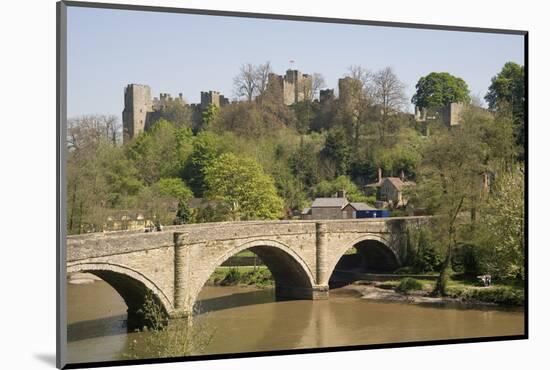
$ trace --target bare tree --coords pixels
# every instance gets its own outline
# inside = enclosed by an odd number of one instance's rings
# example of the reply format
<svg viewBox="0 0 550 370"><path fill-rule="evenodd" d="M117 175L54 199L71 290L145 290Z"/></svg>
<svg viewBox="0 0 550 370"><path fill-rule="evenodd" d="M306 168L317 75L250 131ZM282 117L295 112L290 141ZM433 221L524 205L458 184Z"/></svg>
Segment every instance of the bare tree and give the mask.
<svg viewBox="0 0 550 370"><path fill-rule="evenodd" d="M322 74L318 73L313 73L311 76L311 91L304 95L309 99L311 100L319 94L320 89L326 86L325 81L325 80Z"/></svg>
<svg viewBox="0 0 550 370"><path fill-rule="evenodd" d="M404 92L405 86L393 71L391 67L387 67L375 73L372 78L371 88L373 100L380 108L381 113L380 132L380 137L383 141L385 134L386 126L390 116L400 111L407 101L406 96Z"/></svg>
<svg viewBox="0 0 550 370"><path fill-rule="evenodd" d="M258 95L263 94L267 88L269 75L272 71L271 65L269 61L267 61L263 64L261 64L254 68L255 70L255 79L256 91Z"/></svg>
<svg viewBox="0 0 550 370"><path fill-rule="evenodd" d="M258 88L257 83L257 74L256 69L251 63L248 63L241 65L240 70L238 75L234 77L233 85L234 83L235 94L239 97L245 97L249 102L253 100Z"/></svg>
<svg viewBox="0 0 550 370"><path fill-rule="evenodd" d="M373 74L370 70L359 65L351 65L348 69L346 76L354 79L360 81L362 88L365 93L367 97L371 95L369 89L373 78Z"/></svg>
<svg viewBox="0 0 550 370"><path fill-rule="evenodd" d="M102 142L109 142L113 145L118 145L121 141L122 133L121 126L116 116L112 115L87 115L69 119L67 123L67 144L69 149L80 149L87 146L96 147Z"/></svg>

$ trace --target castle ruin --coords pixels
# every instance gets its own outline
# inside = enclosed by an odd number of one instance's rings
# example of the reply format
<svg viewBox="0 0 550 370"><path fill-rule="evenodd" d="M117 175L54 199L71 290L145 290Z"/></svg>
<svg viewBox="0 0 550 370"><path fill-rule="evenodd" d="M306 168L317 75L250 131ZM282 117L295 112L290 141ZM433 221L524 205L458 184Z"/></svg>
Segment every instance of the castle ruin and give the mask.
<svg viewBox="0 0 550 370"><path fill-rule="evenodd" d="M190 107L193 117L200 117L201 113L208 108L208 105L212 104L218 107L229 104L229 99L225 97L217 91L202 91L200 104L187 104L183 98L183 96L180 92L177 97L173 97L169 94L165 93L160 93L159 97L151 98L151 90L148 85L136 84L128 84L124 90L124 109L122 113L123 123L123 141L126 142L143 132L148 130L151 124L155 122L160 116L160 112L171 104L179 104Z"/></svg>
<svg viewBox="0 0 550 370"><path fill-rule="evenodd" d="M123 121L123 138L124 142L144 131L146 126L151 119L151 114L153 111L153 102L151 99L151 91L149 86L138 84L129 84L124 90L124 109L122 113Z"/></svg>
<svg viewBox="0 0 550 370"><path fill-rule="evenodd" d="M268 89L276 89L276 92L281 94L282 101L285 105L289 105L306 100L312 100L312 75L304 74L297 70L290 70L289 68L284 76L271 73L268 76Z"/></svg>

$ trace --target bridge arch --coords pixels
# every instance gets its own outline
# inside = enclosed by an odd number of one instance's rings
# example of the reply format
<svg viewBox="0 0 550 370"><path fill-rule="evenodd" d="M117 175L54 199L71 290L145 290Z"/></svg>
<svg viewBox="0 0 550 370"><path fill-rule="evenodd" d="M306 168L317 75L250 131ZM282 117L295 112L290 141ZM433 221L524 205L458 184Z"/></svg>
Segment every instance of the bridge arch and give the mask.
<svg viewBox="0 0 550 370"><path fill-rule="evenodd" d="M261 239L243 243L227 251L213 262L205 273L196 288L192 293L191 302L191 308L195 303L200 292L216 268L222 265L227 259L244 250L250 250L258 256L268 268L271 272L275 281L275 289L277 297L305 299L311 295L315 280L311 269L298 253L287 245L281 242L267 239Z"/></svg>
<svg viewBox="0 0 550 370"><path fill-rule="evenodd" d="M150 292L154 300L163 310L166 314L170 314L173 310L172 304L165 294L153 281L143 274L135 270L125 266L117 264L102 262L73 263L67 267L67 274L80 272L85 273L90 273L100 278L114 288L123 299L128 309L128 329L138 328L144 323L142 315L139 311L143 306L147 293Z"/></svg>
<svg viewBox="0 0 550 370"><path fill-rule="evenodd" d="M329 277L332 275L338 263L347 251L354 247L355 247L365 260L375 260L375 264L373 267L381 272L391 272L401 265L400 259L397 251L392 248L390 240L379 234L367 233L347 243L342 244L342 246L336 248L332 255L332 258L328 267Z"/></svg>

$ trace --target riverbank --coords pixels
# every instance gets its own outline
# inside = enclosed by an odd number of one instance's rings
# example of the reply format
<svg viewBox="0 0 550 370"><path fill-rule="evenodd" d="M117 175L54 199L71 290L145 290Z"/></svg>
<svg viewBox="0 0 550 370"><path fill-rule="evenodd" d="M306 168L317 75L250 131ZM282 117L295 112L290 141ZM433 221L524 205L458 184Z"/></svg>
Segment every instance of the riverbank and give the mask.
<svg viewBox="0 0 550 370"><path fill-rule="evenodd" d="M263 266L233 266L231 267L221 266L217 268L208 280L207 285L214 286L235 286L239 285L246 286L255 286L259 288L266 288L271 287L275 284L271 273L267 267L262 265Z"/></svg>
<svg viewBox="0 0 550 370"><path fill-rule="evenodd" d="M359 280L349 284L348 288L357 292L365 299L399 302L439 304L460 303L474 305L524 306L524 289L518 286L497 284L489 287L476 286L474 282L465 280L451 279L448 284L448 295L444 297L431 297L435 282L435 276L423 279L416 279L409 277L404 277L396 280L392 274L392 279L382 279L382 281L366 280ZM274 285L273 277L267 267L263 266L254 267L250 266L230 267L221 266L217 268L210 278L207 284L211 286L255 286L259 288L268 288ZM410 284L403 284L404 279Z"/></svg>
<svg viewBox="0 0 550 370"><path fill-rule="evenodd" d="M433 304L462 303L476 305L489 305L520 306L524 306L524 289L509 285L495 285L488 287L475 286L458 280L450 280L448 286L448 295L444 297L435 297L431 296L434 286L434 281L428 280L415 280L418 284L416 289L402 291L402 280L391 280L382 282L370 281L356 281L348 287L358 292L366 299L393 301L399 301L413 303L429 303Z"/></svg>

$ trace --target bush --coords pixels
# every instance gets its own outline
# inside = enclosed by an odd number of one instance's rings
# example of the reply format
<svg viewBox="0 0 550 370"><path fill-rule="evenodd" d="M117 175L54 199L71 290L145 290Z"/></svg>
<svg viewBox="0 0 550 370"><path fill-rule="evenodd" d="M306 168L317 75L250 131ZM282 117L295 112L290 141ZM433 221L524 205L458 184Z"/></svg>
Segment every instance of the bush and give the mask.
<svg viewBox="0 0 550 370"><path fill-rule="evenodd" d="M230 268L223 279L222 281L221 279L220 285L225 286L230 285L234 285L240 282L242 276L239 270L235 268Z"/></svg>
<svg viewBox="0 0 550 370"><path fill-rule="evenodd" d="M401 279L399 284L396 288L397 291L403 293L407 294L411 291L418 290L422 290L423 288L423 284L419 281L413 278L406 277L406 278Z"/></svg>
<svg viewBox="0 0 550 370"><path fill-rule="evenodd" d="M241 283L249 285L254 285L262 287L264 286L268 286L273 284L273 278L271 272L267 269L257 269L252 271L243 274Z"/></svg>
<svg viewBox="0 0 550 370"><path fill-rule="evenodd" d="M483 270L481 261L482 259L481 252L479 248L473 245L463 244L458 246L454 253L452 262L454 271L461 271L466 276L473 277L482 274L487 272Z"/></svg>
<svg viewBox="0 0 550 370"><path fill-rule="evenodd" d="M454 298L461 298L465 300L475 300L490 303L510 305L524 305L524 293L523 289L516 289L518 288L499 286L501 287L479 288L449 288L450 296Z"/></svg>

